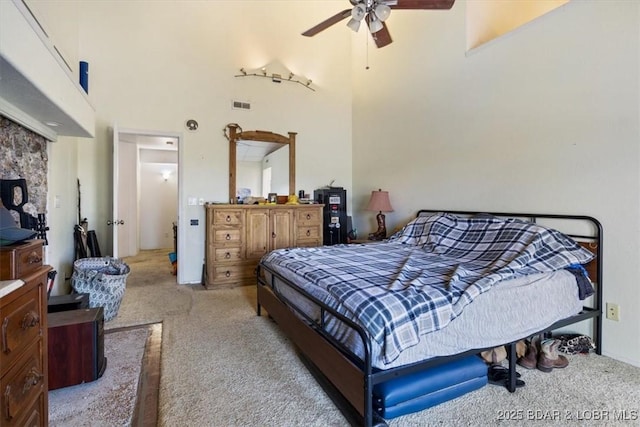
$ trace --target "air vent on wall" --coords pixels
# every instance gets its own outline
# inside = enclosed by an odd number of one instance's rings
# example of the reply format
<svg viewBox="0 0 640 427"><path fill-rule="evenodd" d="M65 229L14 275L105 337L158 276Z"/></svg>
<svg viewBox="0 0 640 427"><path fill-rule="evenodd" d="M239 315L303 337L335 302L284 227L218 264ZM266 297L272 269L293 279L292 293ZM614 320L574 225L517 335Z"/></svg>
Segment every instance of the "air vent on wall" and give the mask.
<svg viewBox="0 0 640 427"><path fill-rule="evenodd" d="M234 100L233 102L232 100L232 108L235 109L251 110L251 105L249 102L245 102L239 101Z"/></svg>

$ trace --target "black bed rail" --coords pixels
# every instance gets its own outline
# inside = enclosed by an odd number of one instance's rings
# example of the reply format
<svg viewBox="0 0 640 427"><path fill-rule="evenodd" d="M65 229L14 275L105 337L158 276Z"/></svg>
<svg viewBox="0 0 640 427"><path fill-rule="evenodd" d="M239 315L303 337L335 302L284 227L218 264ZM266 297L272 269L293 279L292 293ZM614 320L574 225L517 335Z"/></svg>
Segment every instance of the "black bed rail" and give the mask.
<svg viewBox="0 0 640 427"><path fill-rule="evenodd" d="M359 367L363 374L364 411L363 420L365 426L373 426L373 398L372 365L371 339L367 331L357 323L337 311L303 289L294 285L280 274L274 271L261 263L259 263L256 270L257 285L266 287L300 317L304 319L309 325L353 364ZM357 333L363 345L364 356L362 359L351 351L340 341L327 332L325 328L327 314L340 321ZM288 299L283 293L278 291L275 284L277 278L280 286L285 286L290 290L294 291L307 300L316 304L320 311L320 319L313 319ZM358 410L354 412L353 408L343 407L352 404L343 398L342 399L334 393L341 393L325 376L322 386L334 389L329 393L335 402L342 405L345 412L353 418ZM257 306L257 315L261 316L261 305L258 297ZM268 273L270 281L265 277L264 270ZM314 374L323 375L321 371L316 370ZM307 358L306 363L312 363Z"/></svg>
<svg viewBox="0 0 640 427"><path fill-rule="evenodd" d="M354 364L359 365L362 369L366 369L367 363L366 361L371 359L371 349L370 342L371 338L365 328L360 325L351 319L338 312L314 296L297 286L291 286L288 280L278 273L259 263L256 271L258 284L264 285L269 287L273 293L277 295L279 299L286 303L288 307L302 317L328 340L346 354ZM340 341L336 339L325 330L328 315L333 317L355 331L356 331L362 342L364 351L364 361ZM318 320L312 318L303 310L298 307L288 298L276 289L275 282L276 278L280 280L281 285L286 285L290 290L294 291L304 298L314 303L320 310L320 319ZM271 280L267 281L261 270L266 270L269 274ZM257 314L261 315L261 308L258 301L257 310Z"/></svg>

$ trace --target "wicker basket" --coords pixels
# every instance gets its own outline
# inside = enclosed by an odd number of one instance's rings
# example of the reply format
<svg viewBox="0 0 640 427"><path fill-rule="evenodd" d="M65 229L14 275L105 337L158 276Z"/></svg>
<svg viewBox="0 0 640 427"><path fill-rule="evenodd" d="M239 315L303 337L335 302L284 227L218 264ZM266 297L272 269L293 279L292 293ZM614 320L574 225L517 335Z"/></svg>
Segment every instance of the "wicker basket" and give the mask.
<svg viewBox="0 0 640 427"><path fill-rule="evenodd" d="M118 258L105 257L103 258L85 258L79 259L74 262L74 271L71 278L71 286L77 293L89 293L89 305L91 308L104 306L104 321L112 320L117 315L126 287L126 279L130 272L129 266Z"/></svg>

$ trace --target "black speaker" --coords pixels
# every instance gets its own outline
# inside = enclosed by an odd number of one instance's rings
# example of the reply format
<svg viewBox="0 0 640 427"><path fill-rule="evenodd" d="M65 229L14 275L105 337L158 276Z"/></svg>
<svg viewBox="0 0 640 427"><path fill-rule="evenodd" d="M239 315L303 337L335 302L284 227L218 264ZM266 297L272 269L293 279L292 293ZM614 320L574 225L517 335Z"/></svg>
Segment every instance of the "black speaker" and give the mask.
<svg viewBox="0 0 640 427"><path fill-rule="evenodd" d="M317 203L324 204L323 213L323 245L329 245L347 243L347 235L348 231L347 216L346 191L341 187L327 187L314 190L314 199Z"/></svg>
<svg viewBox="0 0 640 427"><path fill-rule="evenodd" d="M63 311L48 314L48 377L50 390L93 381L101 377L106 369L106 359L104 355L104 314L103 307Z"/></svg>

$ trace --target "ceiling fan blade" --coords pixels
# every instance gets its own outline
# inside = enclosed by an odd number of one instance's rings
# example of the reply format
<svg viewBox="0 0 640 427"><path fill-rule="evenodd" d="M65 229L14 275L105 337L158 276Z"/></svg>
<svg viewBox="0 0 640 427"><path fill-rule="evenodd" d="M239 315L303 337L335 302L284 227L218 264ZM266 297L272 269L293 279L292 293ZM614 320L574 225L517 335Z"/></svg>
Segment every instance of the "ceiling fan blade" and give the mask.
<svg viewBox="0 0 640 427"><path fill-rule="evenodd" d="M313 27L302 33L303 36L311 37L333 25L337 23L350 16L351 16L351 9L346 9L329 18Z"/></svg>
<svg viewBox="0 0 640 427"><path fill-rule="evenodd" d="M455 1L456 0L397 0L397 4L391 4L388 6L392 9L451 9Z"/></svg>
<svg viewBox="0 0 640 427"><path fill-rule="evenodd" d="M384 47L392 43L392 39L390 33L386 24L382 21L382 29L376 32L371 34L377 47L380 48ZM369 24L369 20L367 18L367 24Z"/></svg>

